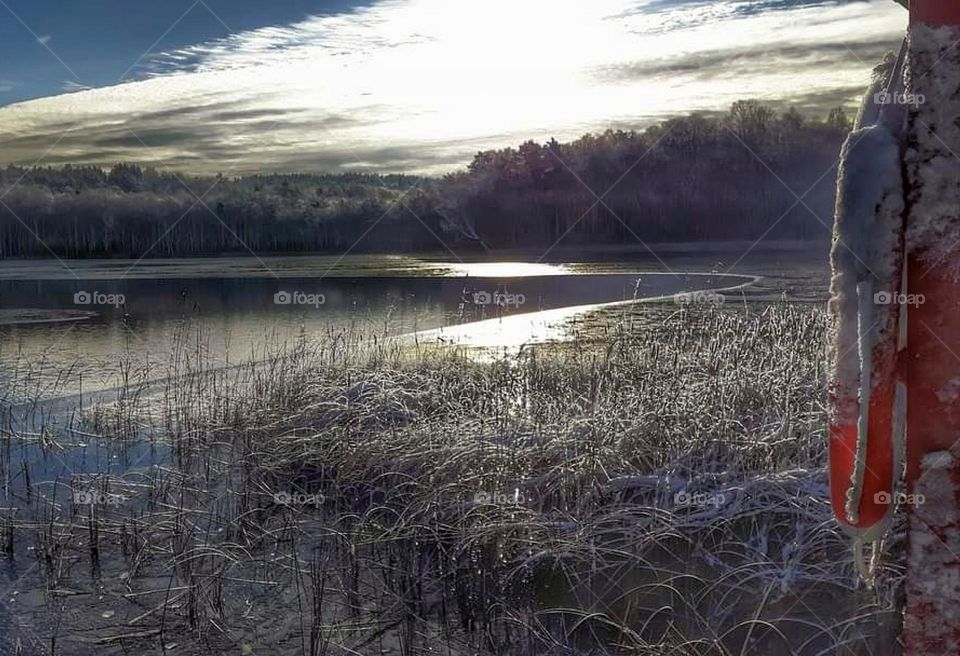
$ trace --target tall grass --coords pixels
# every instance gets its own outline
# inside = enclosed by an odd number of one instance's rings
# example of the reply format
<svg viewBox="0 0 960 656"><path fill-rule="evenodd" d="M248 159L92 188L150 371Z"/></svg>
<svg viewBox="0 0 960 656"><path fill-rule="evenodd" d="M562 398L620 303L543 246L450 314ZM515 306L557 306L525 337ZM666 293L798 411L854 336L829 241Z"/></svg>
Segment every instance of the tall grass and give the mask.
<svg viewBox="0 0 960 656"><path fill-rule="evenodd" d="M117 504L47 504L36 521L9 530L34 537L32 551L14 547L14 559L35 559L46 600L28 610L47 649L55 636L63 653L122 653L139 648L193 654L469 653L474 654L604 653L663 654L890 654L896 642L899 568L884 562L876 590L858 588L844 538L831 518L826 489L823 354L825 319L820 309L784 305L730 309L642 305L595 316L575 329L577 340L536 347L495 362L476 361L463 351L342 333L301 341L249 366L209 370L197 350L183 349L174 359L162 390L149 394L129 393L118 422L103 407L93 414L92 430L121 436L135 422L169 455L154 466L96 479L97 490L123 497Z"/></svg>

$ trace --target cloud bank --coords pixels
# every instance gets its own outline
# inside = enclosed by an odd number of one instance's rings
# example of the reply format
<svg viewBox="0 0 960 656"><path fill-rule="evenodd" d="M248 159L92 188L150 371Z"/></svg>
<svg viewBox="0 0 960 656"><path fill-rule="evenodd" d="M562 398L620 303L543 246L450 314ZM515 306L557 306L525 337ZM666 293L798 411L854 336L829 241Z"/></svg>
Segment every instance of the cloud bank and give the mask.
<svg viewBox="0 0 960 656"><path fill-rule="evenodd" d="M589 3L558 0L386 0L348 13L310 18L292 25L263 28L153 56L144 63L137 81L92 90L72 84L69 93L0 108L0 162L59 164L134 161L191 172L237 174L264 171L364 171L438 173L460 166L480 149L506 145L527 139L568 138L614 125L640 127L663 117L699 110L718 111L739 98L793 101L815 112L856 97L867 83L871 66L900 42L906 13L889 0L842 1L802 0L593 0Z"/></svg>

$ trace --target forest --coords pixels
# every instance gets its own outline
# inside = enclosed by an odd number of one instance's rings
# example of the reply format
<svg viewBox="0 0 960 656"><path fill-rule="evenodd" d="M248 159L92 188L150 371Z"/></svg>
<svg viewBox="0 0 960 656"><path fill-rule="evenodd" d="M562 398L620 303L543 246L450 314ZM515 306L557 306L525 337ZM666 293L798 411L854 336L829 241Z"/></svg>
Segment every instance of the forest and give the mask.
<svg viewBox="0 0 960 656"><path fill-rule="evenodd" d="M466 168L440 177L354 173L326 174L306 173L258 175L239 178L183 176L131 163L118 163L108 169L93 166L33 167L8 166L0 170L0 257L167 257L231 253L360 252L409 252L464 249L547 248L553 245L737 240L750 239L827 239L833 210L836 159L851 122L842 108L832 109L826 117L812 119L794 108L780 111L753 100L735 102L727 112L676 117L640 130L609 130L562 144L555 139L478 153Z"/></svg>

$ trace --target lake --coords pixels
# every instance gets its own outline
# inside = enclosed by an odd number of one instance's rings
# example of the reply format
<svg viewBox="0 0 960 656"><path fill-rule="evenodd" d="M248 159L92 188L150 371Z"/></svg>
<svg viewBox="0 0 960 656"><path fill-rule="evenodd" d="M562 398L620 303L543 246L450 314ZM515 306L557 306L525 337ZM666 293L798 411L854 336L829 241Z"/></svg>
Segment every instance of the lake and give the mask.
<svg viewBox="0 0 960 656"><path fill-rule="evenodd" d="M696 248L686 244L660 248L658 254L636 248L556 252L554 262L540 263L527 253L512 253L497 261L469 261L392 255L243 257L165 260L12 261L4 263L0 275L0 400L7 406L52 399L78 400L128 383L162 379L176 351L186 349L202 354L207 366L230 366L262 359L297 342L338 332L466 347L485 357L568 336L568 325L577 316L603 305L646 300L680 302L772 301L785 296L796 302L823 301L826 269L821 250L811 254L810 246L733 244Z"/></svg>

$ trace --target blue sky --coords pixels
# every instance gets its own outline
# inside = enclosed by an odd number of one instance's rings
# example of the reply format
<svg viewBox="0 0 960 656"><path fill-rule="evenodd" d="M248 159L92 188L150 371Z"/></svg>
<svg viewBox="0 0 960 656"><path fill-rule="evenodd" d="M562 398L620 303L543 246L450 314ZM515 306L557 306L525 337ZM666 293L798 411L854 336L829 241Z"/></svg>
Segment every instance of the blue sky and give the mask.
<svg viewBox="0 0 960 656"><path fill-rule="evenodd" d="M289 24L314 14L340 13L362 4L348 1L284 0L275 3L258 0L165 0L157 2L133 2L117 0L1 0L6 7L0 6L0 81L0 105L60 93L67 81L98 87L115 83L123 76L134 78L145 73L143 57L153 53L176 49L264 26ZM46 42L52 54L36 38ZM142 64L129 70L138 59Z"/></svg>
<svg viewBox="0 0 960 656"><path fill-rule="evenodd" d="M868 81L870 69L886 51L898 46L907 14L890 0L373 0L367 3L229 0L170 0L163 2L0 0L0 163L112 163L122 159L195 173L226 172L347 170L437 173L461 166L479 149L507 145L527 139L569 138L608 127L642 127L667 116L694 111L718 111L741 97L796 104L812 114L853 100Z"/></svg>

